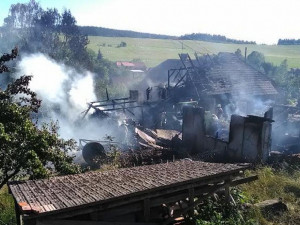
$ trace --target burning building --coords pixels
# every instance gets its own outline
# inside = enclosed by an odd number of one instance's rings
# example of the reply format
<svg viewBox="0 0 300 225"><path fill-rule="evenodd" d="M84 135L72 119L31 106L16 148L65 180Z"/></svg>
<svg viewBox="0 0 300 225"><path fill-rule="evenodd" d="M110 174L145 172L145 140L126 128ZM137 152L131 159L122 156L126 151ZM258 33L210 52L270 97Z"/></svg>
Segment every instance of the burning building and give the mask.
<svg viewBox="0 0 300 225"><path fill-rule="evenodd" d="M148 77L159 82L168 82L168 92L170 97L177 101L195 100L207 110L214 110L219 103L222 107L226 107L230 114L234 113L245 114L255 113L255 109L261 112L267 111L263 108L256 103L269 100L273 100L278 94L273 82L264 74L256 70L237 55L232 53L222 52L215 56L206 55L200 57L195 53L196 59L192 60L188 54L179 54L180 60L167 60L149 71Z"/></svg>

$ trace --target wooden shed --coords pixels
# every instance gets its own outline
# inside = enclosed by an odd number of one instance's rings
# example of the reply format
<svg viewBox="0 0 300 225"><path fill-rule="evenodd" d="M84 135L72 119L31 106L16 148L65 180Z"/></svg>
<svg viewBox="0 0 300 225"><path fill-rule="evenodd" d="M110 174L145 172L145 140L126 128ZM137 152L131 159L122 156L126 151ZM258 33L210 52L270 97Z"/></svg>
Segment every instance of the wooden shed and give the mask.
<svg viewBox="0 0 300 225"><path fill-rule="evenodd" d="M181 207L178 216L186 214L204 198L221 189L229 190L229 187L255 179L256 178L248 178L236 179L250 166L246 164L224 164L185 160L175 162L112 170L101 172L97 171L74 175L54 177L47 179L10 182L9 188L15 200L18 223L27 225L32 224L48 225L53 224L69 225L94 224L102 225L133 224L170 224L177 216L163 216L160 209L170 203L178 203Z"/></svg>

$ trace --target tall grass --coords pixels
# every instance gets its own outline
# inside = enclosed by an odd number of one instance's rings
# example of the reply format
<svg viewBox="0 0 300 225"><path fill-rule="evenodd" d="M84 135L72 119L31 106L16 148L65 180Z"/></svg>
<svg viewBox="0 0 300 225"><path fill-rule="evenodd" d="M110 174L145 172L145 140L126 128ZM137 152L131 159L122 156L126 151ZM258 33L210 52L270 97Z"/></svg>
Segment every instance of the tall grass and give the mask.
<svg viewBox="0 0 300 225"><path fill-rule="evenodd" d="M0 225L14 225L16 224L16 220L14 202L12 197L13 196L8 193L8 189L7 186L4 186L0 191Z"/></svg>
<svg viewBox="0 0 300 225"><path fill-rule="evenodd" d="M260 218L261 224L300 224L300 171L296 170L291 171L286 169L282 170L276 170L270 167L262 167L254 171L247 171L248 175L251 174L257 174L259 178L258 180L247 184L241 185L241 189L246 197L251 203L255 203L270 199L281 199L289 207L289 211L285 213L280 216L273 216L271 220L267 223L265 219Z"/></svg>

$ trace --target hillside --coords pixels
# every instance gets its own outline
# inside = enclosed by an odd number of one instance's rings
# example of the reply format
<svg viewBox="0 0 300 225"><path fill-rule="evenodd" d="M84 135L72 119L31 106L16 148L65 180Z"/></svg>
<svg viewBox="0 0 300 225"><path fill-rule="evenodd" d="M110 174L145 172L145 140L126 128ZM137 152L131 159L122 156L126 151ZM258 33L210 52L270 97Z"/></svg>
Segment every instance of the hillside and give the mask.
<svg viewBox="0 0 300 225"><path fill-rule="evenodd" d="M139 32L127 30L120 30L108 28L99 27L89 26L79 26L78 28L82 34L90 36L96 36L115 37L123 37L140 38L144 38L163 39L174 39L178 37L168 35L156 34Z"/></svg>
<svg viewBox="0 0 300 225"><path fill-rule="evenodd" d="M129 61L135 59L141 59L148 67L152 67L167 59L178 59L178 53L188 53L193 57L194 52L196 51L200 53L213 53L215 54L219 52L234 52L239 47L244 53L244 48L248 47L248 54L254 51L262 52L265 56L267 61L274 63L275 65L279 65L284 59L288 59L288 64L290 68L300 67L300 46L295 46L283 45L279 46L275 45L263 45L241 44L234 44L216 43L199 41L187 40L154 39L119 37L111 37L89 36L90 43L87 47L96 52L100 49L104 57L112 61L122 61L120 60ZM123 41L128 45L125 47L117 47Z"/></svg>

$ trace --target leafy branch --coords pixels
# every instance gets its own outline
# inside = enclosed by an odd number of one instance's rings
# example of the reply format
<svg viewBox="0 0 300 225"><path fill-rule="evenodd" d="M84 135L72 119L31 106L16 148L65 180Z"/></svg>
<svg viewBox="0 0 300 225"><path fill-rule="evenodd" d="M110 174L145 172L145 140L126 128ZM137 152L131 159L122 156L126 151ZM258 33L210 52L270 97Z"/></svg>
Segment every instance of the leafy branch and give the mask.
<svg viewBox="0 0 300 225"><path fill-rule="evenodd" d="M11 54L6 53L4 54L0 57L0 73L7 72L9 72L9 68L3 63L5 63L16 58L18 54L18 49L16 46L13 50L12 48Z"/></svg>

